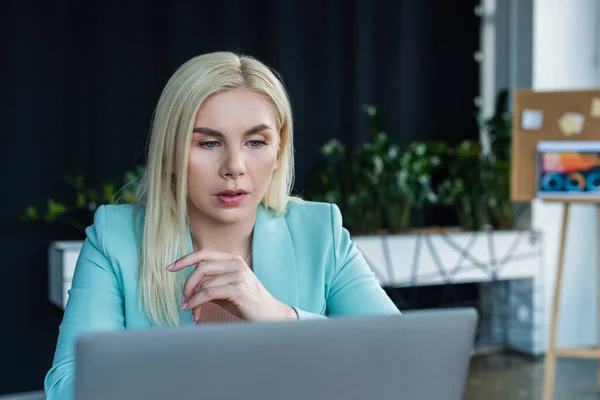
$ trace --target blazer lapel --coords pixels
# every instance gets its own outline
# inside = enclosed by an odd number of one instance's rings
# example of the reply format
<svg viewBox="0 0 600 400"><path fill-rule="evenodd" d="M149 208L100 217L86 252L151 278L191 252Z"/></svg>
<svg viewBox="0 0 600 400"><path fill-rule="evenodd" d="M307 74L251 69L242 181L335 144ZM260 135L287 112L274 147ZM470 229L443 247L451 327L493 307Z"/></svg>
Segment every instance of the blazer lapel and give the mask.
<svg viewBox="0 0 600 400"><path fill-rule="evenodd" d="M284 216L278 217L272 212L268 210L261 204L258 209L253 235L252 252L252 259L253 271L263 285L275 298L288 305L298 307L298 281L293 242Z"/></svg>

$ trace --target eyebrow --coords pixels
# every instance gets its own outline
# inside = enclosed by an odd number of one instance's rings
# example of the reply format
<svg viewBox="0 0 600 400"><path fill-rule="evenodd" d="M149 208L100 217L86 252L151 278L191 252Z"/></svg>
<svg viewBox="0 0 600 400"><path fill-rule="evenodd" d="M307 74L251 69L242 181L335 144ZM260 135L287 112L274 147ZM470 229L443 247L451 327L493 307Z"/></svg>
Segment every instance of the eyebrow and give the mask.
<svg viewBox="0 0 600 400"><path fill-rule="evenodd" d="M223 137L223 133L211 128L205 127L197 127L192 129L194 133L196 133L207 134L207 135ZM261 124L249 129L244 132L244 136L248 136L257 133L267 130L271 130L270 126L266 124Z"/></svg>

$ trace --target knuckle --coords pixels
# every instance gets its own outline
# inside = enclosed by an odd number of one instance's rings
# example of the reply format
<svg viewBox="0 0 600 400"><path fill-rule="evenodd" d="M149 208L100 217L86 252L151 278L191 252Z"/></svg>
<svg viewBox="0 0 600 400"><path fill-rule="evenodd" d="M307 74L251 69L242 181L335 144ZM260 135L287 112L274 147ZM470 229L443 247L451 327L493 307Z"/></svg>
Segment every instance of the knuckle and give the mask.
<svg viewBox="0 0 600 400"><path fill-rule="evenodd" d="M184 292L189 293L189 292L194 290L198 285L198 284L196 279L189 279L185 282L184 287Z"/></svg>
<svg viewBox="0 0 600 400"><path fill-rule="evenodd" d="M245 278L245 274L243 272L239 271L235 273L235 281L238 283L244 282Z"/></svg>
<svg viewBox="0 0 600 400"><path fill-rule="evenodd" d="M235 283L234 286L234 290L238 293L245 293L246 289L246 285L245 285L242 283Z"/></svg>
<svg viewBox="0 0 600 400"><path fill-rule="evenodd" d="M237 255L239 256L234 257L234 262L235 260L237 265L245 264L245 262L243 258L244 257Z"/></svg>
<svg viewBox="0 0 600 400"><path fill-rule="evenodd" d="M204 296L210 298L214 297L215 293L215 289L212 287L208 287L203 290Z"/></svg>
<svg viewBox="0 0 600 400"><path fill-rule="evenodd" d="M184 285L184 293L188 293L189 292L193 289L195 285L190 281L188 280Z"/></svg>

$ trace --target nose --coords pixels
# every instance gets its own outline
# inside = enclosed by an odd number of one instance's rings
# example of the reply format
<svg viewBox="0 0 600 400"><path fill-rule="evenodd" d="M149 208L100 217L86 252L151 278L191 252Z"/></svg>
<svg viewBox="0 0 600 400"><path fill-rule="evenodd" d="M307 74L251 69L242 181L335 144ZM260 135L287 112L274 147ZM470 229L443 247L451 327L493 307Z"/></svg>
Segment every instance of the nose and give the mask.
<svg viewBox="0 0 600 400"><path fill-rule="evenodd" d="M225 154L225 159L221 166L221 174L224 178L229 179L235 179L244 175L246 171L245 162L243 155L243 152L239 149L229 149Z"/></svg>

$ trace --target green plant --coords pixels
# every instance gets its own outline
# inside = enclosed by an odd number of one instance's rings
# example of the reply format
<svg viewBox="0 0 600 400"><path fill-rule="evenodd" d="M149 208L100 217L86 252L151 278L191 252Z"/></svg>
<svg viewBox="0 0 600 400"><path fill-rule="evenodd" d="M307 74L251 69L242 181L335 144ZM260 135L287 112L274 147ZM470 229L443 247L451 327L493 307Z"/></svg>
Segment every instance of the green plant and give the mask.
<svg viewBox="0 0 600 400"><path fill-rule="evenodd" d="M465 141L453 147L438 141L416 142L409 144L403 148L391 142L389 136L380 129L380 115L374 106L364 106L370 134L369 140L355 152L349 152L338 140L329 140L320 150L324 163L316 170L312 198L338 204L344 216L346 227L354 234L371 234L379 231L398 232L411 228L421 228L425 226L425 213L430 207L447 206L454 210L459 224L464 230L497 229L510 229L513 223L512 204L510 197L510 163L511 117L507 109L507 92L503 91L498 96L495 114L487 120L479 119L481 126L486 129L491 140L491 153L484 154L480 145L473 141Z"/></svg>
<svg viewBox="0 0 600 400"><path fill-rule="evenodd" d="M448 149L446 143L435 141L411 143L404 151L400 160L400 169L397 183L404 195L405 207L404 215L408 214L412 216L413 221L402 221L402 225L396 231L409 226L420 228L424 227L424 214L426 206L440 203L440 190L446 185L443 179L440 184L434 182L435 177L440 175Z"/></svg>
<svg viewBox="0 0 600 400"><path fill-rule="evenodd" d="M362 145L357 151L353 152L348 151L343 144L334 139L328 141L320 148L320 153L323 158L323 165L316 169L313 199L335 203L339 206L343 214L346 227L356 234L374 233L384 228L386 201L401 202L400 189L395 183L399 169L399 162L400 152L398 146L392 144L387 134L379 130L377 121L379 117L375 108L366 106L362 109L368 117L368 121L370 132L370 140Z"/></svg>
<svg viewBox="0 0 600 400"><path fill-rule="evenodd" d="M412 143L403 150L396 144L392 143L388 135L380 129L380 115L374 106L364 106L363 111L366 115L370 133L369 140L356 151L351 153L337 140L329 140L320 150L324 163L316 170L313 200L319 200L336 203L343 213L346 227L354 234L369 234L384 230L391 232L398 232L415 225L423 227L423 211L426 205L437 203L439 197L433 183L432 175L442 167L442 159L446 151L446 144L439 142L426 142Z"/></svg>
<svg viewBox="0 0 600 400"><path fill-rule="evenodd" d="M343 213L346 226L354 232L359 233L374 232L381 228L383 217L382 210L379 203L382 188L378 184L381 180L384 168L382 159L374 148L367 146L357 154L349 154L344 146L336 140L329 140L321 149L321 153L326 161L322 168L315 172L318 190L313 200L319 200L336 203Z"/></svg>
<svg viewBox="0 0 600 400"><path fill-rule="evenodd" d="M488 135L490 140L491 149L491 155L494 160L503 163L510 163L512 128L512 119L511 114L508 109L508 92L506 89L499 92L496 99L494 114L490 118L486 119L481 117L477 118L480 127L486 129Z"/></svg>
<svg viewBox="0 0 600 400"><path fill-rule="evenodd" d="M443 190L444 196L454 207L461 226L466 230L476 230L492 228L497 229L508 229L512 227L513 221L512 203L510 197L510 154L511 132L511 117L507 109L507 91L501 91L497 98L495 114L487 120L479 118L480 127L486 130L490 140L491 148L489 153L483 154L480 144L470 141L465 141L454 148L448 163L449 180Z"/></svg>
<svg viewBox="0 0 600 400"><path fill-rule="evenodd" d="M494 115L486 120L479 119L480 126L486 130L490 139L491 153L485 158L483 183L489 224L496 229L508 229L513 226L514 220L512 201L510 197L510 177L512 126L512 118L508 108L508 90L503 90L497 95Z"/></svg>
<svg viewBox="0 0 600 400"><path fill-rule="evenodd" d="M483 191L486 201L485 206L488 224L495 229L508 229L512 228L514 221L512 202L510 198L510 167L509 163L502 161L487 159L483 169Z"/></svg>
<svg viewBox="0 0 600 400"><path fill-rule="evenodd" d="M142 166L125 173L122 185L119 190L114 181L105 182L98 186L87 187L84 178L81 174L74 176L67 173L61 175L60 179L74 191L72 201L68 203L56 201L53 197L46 200L46 209L42 211L33 205L28 205L21 217L21 221L43 221L49 224L56 223L62 223L70 226L85 234L85 228L89 223L91 217L99 206L104 204L127 203L135 202L135 192L132 185L140 178L144 171Z"/></svg>
<svg viewBox="0 0 600 400"><path fill-rule="evenodd" d="M450 154L447 160L447 179L442 183L440 193L441 203L453 207L456 213L460 226L466 230L479 230L485 223L485 213L481 174L482 158L480 145L471 141L464 141L448 151Z"/></svg>

